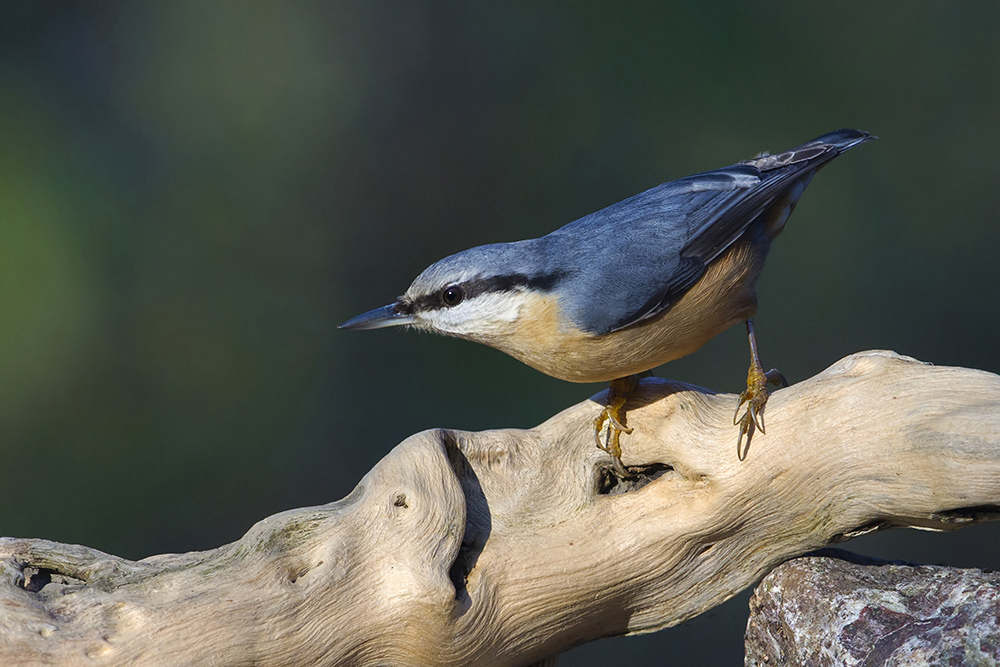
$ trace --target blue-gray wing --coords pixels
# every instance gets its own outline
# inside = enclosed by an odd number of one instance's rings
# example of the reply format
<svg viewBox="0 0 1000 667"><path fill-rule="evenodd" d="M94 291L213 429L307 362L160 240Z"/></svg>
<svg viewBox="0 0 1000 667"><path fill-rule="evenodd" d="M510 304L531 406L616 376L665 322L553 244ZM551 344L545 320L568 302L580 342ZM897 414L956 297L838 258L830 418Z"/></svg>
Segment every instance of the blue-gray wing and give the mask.
<svg viewBox="0 0 1000 667"><path fill-rule="evenodd" d="M707 266L733 244L759 216L799 180L848 149L871 138L870 134L854 130L839 130L780 154L760 157L745 162L666 183L579 220L549 235L556 238L588 239L589 248L577 247L575 261L582 266L581 278L572 282L580 294L568 294L563 307L579 327L595 333L608 333L651 318L673 305L701 276ZM603 263L599 270L587 270L584 261Z"/></svg>

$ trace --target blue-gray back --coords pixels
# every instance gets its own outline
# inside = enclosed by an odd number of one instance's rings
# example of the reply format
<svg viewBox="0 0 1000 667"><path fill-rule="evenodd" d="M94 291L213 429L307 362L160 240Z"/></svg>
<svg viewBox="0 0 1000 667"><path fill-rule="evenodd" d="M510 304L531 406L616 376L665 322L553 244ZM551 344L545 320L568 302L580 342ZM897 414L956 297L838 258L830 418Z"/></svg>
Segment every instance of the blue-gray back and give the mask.
<svg viewBox="0 0 1000 667"><path fill-rule="evenodd" d="M569 274L555 286L564 312L580 328L593 333L606 333L635 324L667 309L697 281L709 264L734 243L760 214L799 180L849 148L871 138L867 133L840 129L794 149L666 183L580 219L538 240L551 260L549 270L557 269Z"/></svg>

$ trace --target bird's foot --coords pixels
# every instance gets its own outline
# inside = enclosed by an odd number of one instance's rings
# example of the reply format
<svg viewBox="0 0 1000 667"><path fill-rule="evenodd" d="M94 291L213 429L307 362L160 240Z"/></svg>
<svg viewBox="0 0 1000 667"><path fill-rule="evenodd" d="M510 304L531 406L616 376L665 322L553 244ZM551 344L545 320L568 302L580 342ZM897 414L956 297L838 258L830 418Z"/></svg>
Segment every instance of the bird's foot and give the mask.
<svg viewBox="0 0 1000 667"><path fill-rule="evenodd" d="M634 430L625 424L625 406L628 393L632 391L638 386L639 376L633 375L627 377L613 380L610 386L607 405L594 421L594 431L596 444L598 448L608 453L611 457L614 470L621 477L629 477L630 473L625 468L621 460L620 437L622 433L629 434Z"/></svg>
<svg viewBox="0 0 1000 667"><path fill-rule="evenodd" d="M788 383L782 374L776 369L771 369L765 373L762 366L758 363L752 363L749 369L746 390L741 393L734 415L734 425L740 425L737 447L739 460L744 460L748 451L755 429L765 434L764 415L764 409L769 396L767 388L768 383L787 387ZM740 410L744 404L748 405L743 415L739 416ZM746 437L746 447L742 446L744 437Z"/></svg>

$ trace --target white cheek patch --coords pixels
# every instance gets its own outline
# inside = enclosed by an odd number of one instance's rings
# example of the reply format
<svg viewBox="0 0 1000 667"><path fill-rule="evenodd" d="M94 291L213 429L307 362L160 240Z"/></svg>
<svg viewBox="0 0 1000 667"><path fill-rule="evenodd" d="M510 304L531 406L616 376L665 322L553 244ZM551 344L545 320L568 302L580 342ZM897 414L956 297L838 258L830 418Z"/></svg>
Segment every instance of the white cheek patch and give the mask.
<svg viewBox="0 0 1000 667"><path fill-rule="evenodd" d="M444 307L426 313L422 316L434 327L442 331L458 335L470 335L483 332L488 329L492 323L511 322L517 320L521 307L527 303L527 298L523 291L518 290L483 294L464 301L454 307Z"/></svg>

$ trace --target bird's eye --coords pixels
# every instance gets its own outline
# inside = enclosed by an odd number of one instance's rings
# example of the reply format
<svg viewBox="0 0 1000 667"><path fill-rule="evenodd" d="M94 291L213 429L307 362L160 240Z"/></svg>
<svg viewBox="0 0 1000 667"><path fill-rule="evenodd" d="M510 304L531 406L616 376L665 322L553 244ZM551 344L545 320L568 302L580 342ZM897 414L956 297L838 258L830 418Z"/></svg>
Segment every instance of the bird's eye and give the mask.
<svg viewBox="0 0 1000 667"><path fill-rule="evenodd" d="M441 294L441 298L444 305L451 307L459 304L462 300L464 296L462 289L456 284L445 289Z"/></svg>

